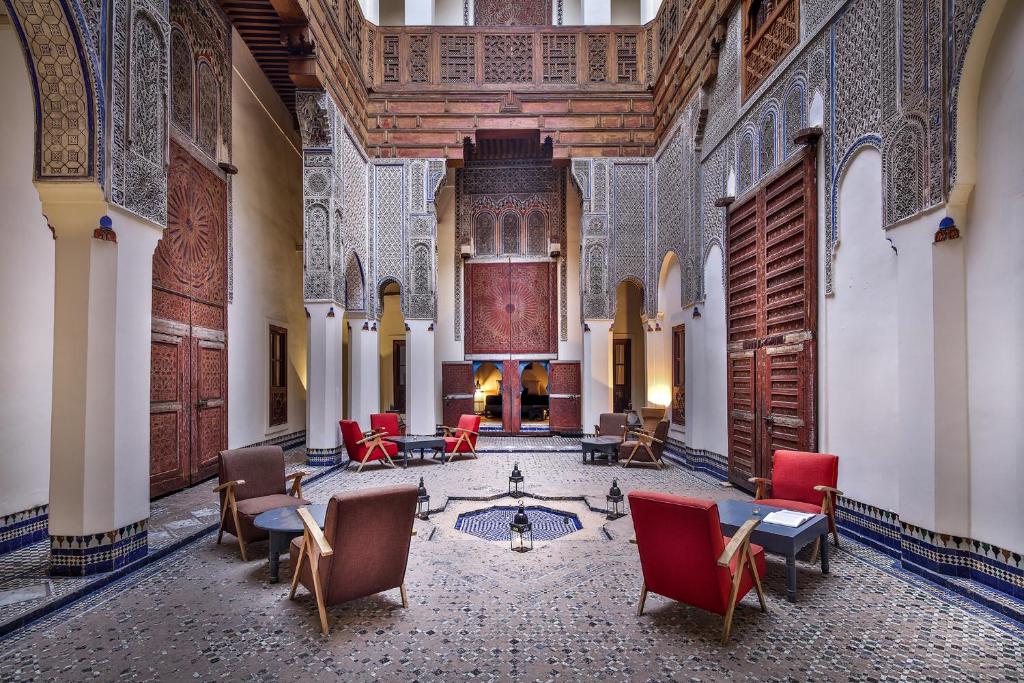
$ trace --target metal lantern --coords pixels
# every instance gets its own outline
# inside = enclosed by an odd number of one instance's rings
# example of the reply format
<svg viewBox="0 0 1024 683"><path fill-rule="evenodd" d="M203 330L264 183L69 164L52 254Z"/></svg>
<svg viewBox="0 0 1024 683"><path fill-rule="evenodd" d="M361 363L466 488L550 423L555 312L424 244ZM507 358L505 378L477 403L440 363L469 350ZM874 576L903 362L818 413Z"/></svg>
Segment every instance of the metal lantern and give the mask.
<svg viewBox="0 0 1024 683"><path fill-rule="evenodd" d="M533 549L533 538L532 525L525 511L523 503L521 501L519 507L510 524L510 543L512 551L523 553L528 552Z"/></svg>
<svg viewBox="0 0 1024 683"><path fill-rule="evenodd" d="M614 520L623 517L622 505L624 497L617 483L617 479L613 479L611 487L606 497L607 503L607 520Z"/></svg>
<svg viewBox="0 0 1024 683"><path fill-rule="evenodd" d="M524 477L522 473L519 469L518 463L516 462L509 478L509 494L515 497L519 497L523 495L523 493L520 489L520 485L524 482Z"/></svg>
<svg viewBox="0 0 1024 683"><path fill-rule="evenodd" d="M419 481L417 505L417 516L422 520L427 520L429 516L429 504L430 498L425 487L424 480L421 476Z"/></svg>

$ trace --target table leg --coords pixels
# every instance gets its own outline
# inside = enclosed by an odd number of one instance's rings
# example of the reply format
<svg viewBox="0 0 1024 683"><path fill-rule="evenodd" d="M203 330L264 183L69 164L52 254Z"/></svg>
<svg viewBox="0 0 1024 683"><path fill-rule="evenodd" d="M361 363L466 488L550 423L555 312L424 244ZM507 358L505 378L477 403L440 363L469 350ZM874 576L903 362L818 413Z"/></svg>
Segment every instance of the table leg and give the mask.
<svg viewBox="0 0 1024 683"><path fill-rule="evenodd" d="M829 539L827 534L822 534L820 537L820 547L821 565L822 573L826 575L830 573L829 560Z"/></svg>
<svg viewBox="0 0 1024 683"><path fill-rule="evenodd" d="M791 553L786 556L786 569L787 573L786 577L787 591L787 600L790 602L796 602L796 572L795 553Z"/></svg>
<svg viewBox="0 0 1024 683"><path fill-rule="evenodd" d="M279 572L280 566L279 557L281 550L279 546L282 534L270 532L268 541L269 551L269 563L270 583L279 583Z"/></svg>
<svg viewBox="0 0 1024 683"><path fill-rule="evenodd" d="M409 452L407 449L402 451L403 457L403 469L407 469L408 466Z"/></svg>

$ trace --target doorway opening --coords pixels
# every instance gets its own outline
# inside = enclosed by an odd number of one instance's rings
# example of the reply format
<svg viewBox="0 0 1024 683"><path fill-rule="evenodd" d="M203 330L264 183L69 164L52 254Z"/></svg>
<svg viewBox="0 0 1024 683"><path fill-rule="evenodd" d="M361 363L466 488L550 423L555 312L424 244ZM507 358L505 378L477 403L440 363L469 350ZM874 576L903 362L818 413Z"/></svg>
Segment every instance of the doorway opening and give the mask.
<svg viewBox="0 0 1024 683"><path fill-rule="evenodd" d="M549 376L547 363L538 361L520 362L521 393L520 398L520 432L547 432L549 428Z"/></svg>
<svg viewBox="0 0 1024 683"><path fill-rule="evenodd" d="M380 293L382 305L379 339L380 347L380 404L386 411L404 414L406 407L407 350L406 343L406 326L401 303L401 290L398 282L390 281L383 286Z"/></svg>
<svg viewBox="0 0 1024 683"><path fill-rule="evenodd" d="M474 412L481 416L481 431L500 432L504 431L503 417L502 370L499 364L488 362L474 363Z"/></svg>
<svg viewBox="0 0 1024 683"><path fill-rule="evenodd" d="M643 406L646 393L646 380L645 361L646 357L644 324L643 319L644 295L642 286L631 280L624 280L618 285L616 293L616 311L612 328L613 336L613 412L625 412Z"/></svg>

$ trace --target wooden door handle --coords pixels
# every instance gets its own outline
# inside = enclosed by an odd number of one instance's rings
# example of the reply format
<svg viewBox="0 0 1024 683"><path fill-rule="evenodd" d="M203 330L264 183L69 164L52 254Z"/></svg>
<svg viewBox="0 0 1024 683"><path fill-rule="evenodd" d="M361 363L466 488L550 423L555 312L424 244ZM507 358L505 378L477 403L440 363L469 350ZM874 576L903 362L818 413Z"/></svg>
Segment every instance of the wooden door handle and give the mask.
<svg viewBox="0 0 1024 683"><path fill-rule="evenodd" d="M208 400L204 399L199 399L196 404L196 407L201 409L204 408L208 407L209 403Z"/></svg>

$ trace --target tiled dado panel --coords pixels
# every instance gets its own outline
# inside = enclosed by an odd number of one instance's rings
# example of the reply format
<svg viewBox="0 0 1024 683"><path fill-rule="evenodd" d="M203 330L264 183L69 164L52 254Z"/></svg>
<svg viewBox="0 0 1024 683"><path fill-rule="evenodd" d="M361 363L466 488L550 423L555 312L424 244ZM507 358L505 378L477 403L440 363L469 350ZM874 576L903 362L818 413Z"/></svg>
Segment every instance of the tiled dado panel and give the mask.
<svg viewBox="0 0 1024 683"><path fill-rule="evenodd" d="M48 533L48 505L41 505L0 517L0 554L9 552L46 538Z"/></svg>
<svg viewBox="0 0 1024 683"><path fill-rule="evenodd" d="M51 544L49 566L49 574L56 576L83 576L112 571L126 565L135 560L145 557L148 551L147 520L142 520L112 531L93 534L49 537Z"/></svg>

